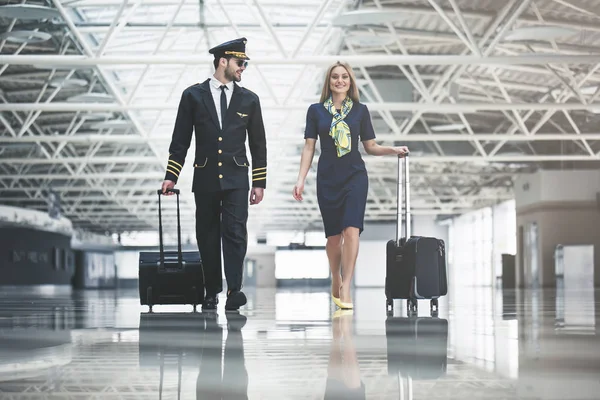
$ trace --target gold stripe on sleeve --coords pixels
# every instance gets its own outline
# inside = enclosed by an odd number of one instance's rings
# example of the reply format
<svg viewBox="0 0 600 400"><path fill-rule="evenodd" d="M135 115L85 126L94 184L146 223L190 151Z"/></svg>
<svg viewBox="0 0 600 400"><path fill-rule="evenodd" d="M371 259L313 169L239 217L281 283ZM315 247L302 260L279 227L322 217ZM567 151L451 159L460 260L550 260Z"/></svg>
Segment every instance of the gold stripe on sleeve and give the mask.
<svg viewBox="0 0 600 400"><path fill-rule="evenodd" d="M178 179L179 175L179 174L173 170L172 170L168 168L167 167L167 171L173 173Z"/></svg>

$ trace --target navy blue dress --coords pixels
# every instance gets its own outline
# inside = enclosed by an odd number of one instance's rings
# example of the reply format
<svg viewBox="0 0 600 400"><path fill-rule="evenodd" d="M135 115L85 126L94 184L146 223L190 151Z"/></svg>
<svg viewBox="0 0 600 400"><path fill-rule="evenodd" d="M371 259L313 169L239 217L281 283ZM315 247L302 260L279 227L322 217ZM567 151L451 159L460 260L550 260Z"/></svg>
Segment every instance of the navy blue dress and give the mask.
<svg viewBox="0 0 600 400"><path fill-rule="evenodd" d="M362 234L368 189L368 177L366 167L359 151L359 142L376 138L368 109L364 104L354 102L353 107L345 119L351 133L351 152L338 158L333 138L329 134L330 127L333 117L321 103L312 104L307 111L307 118L304 138L321 139L321 152L318 163L317 176L317 197L323 221L326 237L337 235L346 227L357 227Z"/></svg>

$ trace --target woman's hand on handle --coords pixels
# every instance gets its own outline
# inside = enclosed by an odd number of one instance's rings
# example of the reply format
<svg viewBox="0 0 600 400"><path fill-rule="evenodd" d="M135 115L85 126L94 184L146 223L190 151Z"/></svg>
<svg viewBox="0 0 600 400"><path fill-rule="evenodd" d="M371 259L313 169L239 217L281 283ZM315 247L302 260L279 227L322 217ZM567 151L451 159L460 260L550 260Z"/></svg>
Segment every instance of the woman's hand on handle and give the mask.
<svg viewBox="0 0 600 400"><path fill-rule="evenodd" d="M389 147L391 146L382 146L376 143L375 139L371 139L363 141L363 145L367 154L375 156L379 156L396 155L402 157L404 157L409 154L409 150L407 146Z"/></svg>
<svg viewBox="0 0 600 400"><path fill-rule="evenodd" d="M404 157L409 154L409 150L407 146L398 146L400 147L395 147L394 149L397 155L401 156L399 157Z"/></svg>

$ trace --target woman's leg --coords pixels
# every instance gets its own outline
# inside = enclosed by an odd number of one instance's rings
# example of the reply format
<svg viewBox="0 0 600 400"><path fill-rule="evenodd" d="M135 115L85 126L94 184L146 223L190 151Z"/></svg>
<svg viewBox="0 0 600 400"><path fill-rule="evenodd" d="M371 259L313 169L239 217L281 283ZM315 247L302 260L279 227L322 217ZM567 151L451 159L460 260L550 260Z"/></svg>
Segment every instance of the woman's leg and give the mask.
<svg viewBox="0 0 600 400"><path fill-rule="evenodd" d="M340 301L346 303L352 303L351 294L352 281L359 247L359 229L355 227L346 227L342 233L343 238L342 253L342 287L340 293Z"/></svg>
<svg viewBox="0 0 600 400"><path fill-rule="evenodd" d="M342 253L342 234L337 235L328 237L326 245L326 251L329 262L332 278L332 295L337 298L341 297L339 292L342 281L340 271L341 271Z"/></svg>

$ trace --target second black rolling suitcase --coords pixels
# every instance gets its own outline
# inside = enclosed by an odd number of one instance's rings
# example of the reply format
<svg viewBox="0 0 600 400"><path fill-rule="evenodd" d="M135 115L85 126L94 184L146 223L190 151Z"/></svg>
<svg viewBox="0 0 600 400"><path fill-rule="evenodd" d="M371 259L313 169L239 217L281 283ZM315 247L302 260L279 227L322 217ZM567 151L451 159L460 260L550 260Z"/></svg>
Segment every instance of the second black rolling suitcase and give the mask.
<svg viewBox="0 0 600 400"><path fill-rule="evenodd" d="M158 190L159 214L159 232L160 248L159 252L140 252L139 261L139 286L140 304L149 306L151 313L153 305L168 304L191 304L196 312L196 306L204 301L204 277L201 259L198 251L182 252L181 243L181 233L179 199L179 189L171 189L177 196L177 215L178 247L177 251L164 251L163 238L161 203L162 190Z"/></svg>
<svg viewBox="0 0 600 400"><path fill-rule="evenodd" d="M438 298L447 294L446 257L445 244L443 240L433 237L411 236L410 193L409 164L408 155L398 159L397 226L395 239L388 241L386 247L386 269L385 288L387 313L393 313L393 299L407 299L407 313L417 313L417 299L431 299L431 313L438 313ZM404 218L402 218L402 200L404 196ZM400 233L400 228L403 224L404 228L403 236ZM404 168L402 168L402 158L404 162Z"/></svg>

